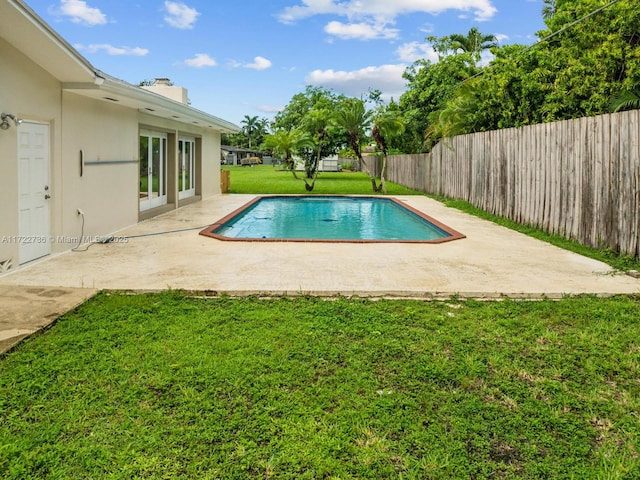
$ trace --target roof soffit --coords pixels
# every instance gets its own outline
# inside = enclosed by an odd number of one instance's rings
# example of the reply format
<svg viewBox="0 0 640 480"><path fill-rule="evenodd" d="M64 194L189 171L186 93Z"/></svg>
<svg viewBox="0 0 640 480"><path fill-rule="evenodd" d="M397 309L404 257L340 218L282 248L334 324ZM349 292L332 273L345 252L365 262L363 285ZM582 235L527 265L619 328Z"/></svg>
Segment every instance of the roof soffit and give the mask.
<svg viewBox="0 0 640 480"><path fill-rule="evenodd" d="M43 22L24 2L16 0L2 0L0 4L0 31L5 40L61 82L92 82L95 77L94 70L86 59L80 55L63 39Z"/></svg>

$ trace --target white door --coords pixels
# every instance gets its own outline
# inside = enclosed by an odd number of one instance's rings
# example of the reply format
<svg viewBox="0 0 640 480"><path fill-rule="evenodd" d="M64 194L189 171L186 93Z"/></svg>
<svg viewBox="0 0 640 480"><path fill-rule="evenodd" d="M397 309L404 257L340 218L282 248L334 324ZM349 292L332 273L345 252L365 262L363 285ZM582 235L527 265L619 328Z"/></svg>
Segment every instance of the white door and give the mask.
<svg viewBox="0 0 640 480"><path fill-rule="evenodd" d="M49 187L50 152L49 125L25 121L17 127L18 137L18 172L19 184L18 188L19 202L19 263L22 264L49 254L51 250L49 197L51 193Z"/></svg>
<svg viewBox="0 0 640 480"><path fill-rule="evenodd" d="M141 131L140 136L140 210L141 211L167 204L167 138L166 134L155 132Z"/></svg>
<svg viewBox="0 0 640 480"><path fill-rule="evenodd" d="M181 200L195 195L195 139L186 137L181 137L178 144L179 150L179 159L178 163L179 167L178 187L179 195L179 199Z"/></svg>

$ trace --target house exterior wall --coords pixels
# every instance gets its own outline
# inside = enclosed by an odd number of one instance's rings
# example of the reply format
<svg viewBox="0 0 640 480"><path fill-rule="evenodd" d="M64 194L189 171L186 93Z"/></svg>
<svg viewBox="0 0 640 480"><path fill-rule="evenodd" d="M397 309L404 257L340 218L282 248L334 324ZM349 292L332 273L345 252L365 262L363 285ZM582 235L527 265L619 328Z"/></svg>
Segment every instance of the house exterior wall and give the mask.
<svg viewBox="0 0 640 480"><path fill-rule="evenodd" d="M54 237L79 237L82 231L82 218L77 213L78 208L84 212L84 236L94 237L108 234L138 222L138 167L139 147L137 111L106 102L95 100L71 93L62 92L62 113L61 155L52 167L57 179L52 190L52 198L56 209L53 219ZM53 246L54 251L63 251L76 246L67 242L56 242ZM80 157L81 150L84 162L81 176Z"/></svg>
<svg viewBox="0 0 640 480"><path fill-rule="evenodd" d="M200 150L202 156L201 167L200 171L202 176L201 194L203 198L216 194L220 194L220 179L221 137L220 132L211 132L211 134L203 136L202 141L202 147Z"/></svg>
<svg viewBox="0 0 640 480"><path fill-rule="evenodd" d="M113 233L148 217L208 196L220 193L220 131L139 112L135 109L65 91L58 80L0 37L0 64L2 68L2 88L0 92L0 111L15 114L26 121L49 125L50 156L49 209L50 219L51 253L64 252L76 246L76 239L82 235L86 239ZM19 244L1 239L19 236L18 161L18 128L12 122L9 129L0 131L0 267L9 259L14 267L19 265ZM139 135L142 128L168 133L170 139L168 156L170 191L168 197L170 205L141 214L139 208ZM196 139L196 197L178 202L177 181L177 140L182 134ZM78 215L78 208L84 212L84 228L82 216ZM80 151L85 161L81 171Z"/></svg>
<svg viewBox="0 0 640 480"><path fill-rule="evenodd" d="M0 111L15 114L20 118L46 123L50 128L51 162L60 161L61 91L59 82L23 55L0 37L0 65L2 65L2 87L0 91ZM11 260L13 265L17 267L19 245L10 238L18 235L18 128L10 121L10 129L0 131L0 262ZM52 183L59 179L53 167L50 174Z"/></svg>

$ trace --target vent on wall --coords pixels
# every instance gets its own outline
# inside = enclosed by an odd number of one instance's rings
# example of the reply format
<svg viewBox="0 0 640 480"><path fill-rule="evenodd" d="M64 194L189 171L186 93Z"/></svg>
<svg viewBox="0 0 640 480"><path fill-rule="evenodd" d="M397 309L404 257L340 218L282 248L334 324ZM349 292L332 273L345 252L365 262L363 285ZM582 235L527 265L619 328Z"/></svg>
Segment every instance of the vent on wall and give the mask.
<svg viewBox="0 0 640 480"><path fill-rule="evenodd" d="M0 261L0 274L8 272L12 267L12 259L8 259Z"/></svg>

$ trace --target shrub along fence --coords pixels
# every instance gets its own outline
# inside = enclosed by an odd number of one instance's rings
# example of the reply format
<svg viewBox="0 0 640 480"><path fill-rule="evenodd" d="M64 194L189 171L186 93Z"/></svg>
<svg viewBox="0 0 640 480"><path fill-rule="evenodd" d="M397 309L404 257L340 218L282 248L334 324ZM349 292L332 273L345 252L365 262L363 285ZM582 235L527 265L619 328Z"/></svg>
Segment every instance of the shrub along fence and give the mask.
<svg viewBox="0 0 640 480"><path fill-rule="evenodd" d="M484 210L526 225L532 225L593 247L611 249L622 254L640 257L640 109L619 113L459 136L439 142L429 154L389 156L388 180L428 193L464 200Z"/></svg>

